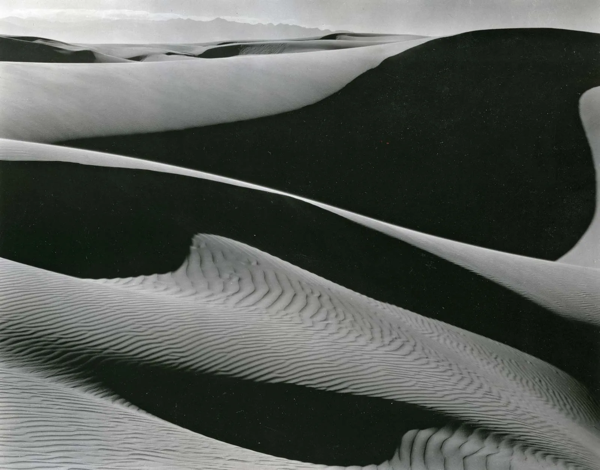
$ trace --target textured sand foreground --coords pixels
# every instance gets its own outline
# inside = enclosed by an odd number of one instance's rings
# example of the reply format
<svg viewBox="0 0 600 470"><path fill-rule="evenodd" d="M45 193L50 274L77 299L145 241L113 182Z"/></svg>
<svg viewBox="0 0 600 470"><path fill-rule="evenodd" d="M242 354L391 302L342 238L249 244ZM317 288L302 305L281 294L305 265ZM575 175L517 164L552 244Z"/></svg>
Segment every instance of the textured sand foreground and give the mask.
<svg viewBox="0 0 600 470"><path fill-rule="evenodd" d="M501 344L396 307L374 301L237 242L213 236L197 236L185 264L174 273L136 278L96 281L76 279L2 260L2 352L24 363L50 370L60 357L95 356L161 363L186 370L199 370L269 382L286 382L339 392L373 396L419 404L476 425L507 434L518 443L476 433L469 447L478 455L476 468L502 468L523 459L523 468L550 468L564 464L557 457L594 469L598 458L596 451L598 410L578 383L554 367ZM430 442L432 462L446 451L458 463L464 458L465 446L450 444L467 438L459 433L452 440L447 429ZM423 446L433 431L404 437L403 447ZM400 464L396 468L420 468L414 461L411 467ZM102 404L92 399L91 412ZM439 445L443 440L451 441L441 451ZM66 443L66 454L75 450ZM42 432L35 425L31 433ZM61 367L69 369L69 360Z"/></svg>
<svg viewBox="0 0 600 470"><path fill-rule="evenodd" d="M82 469L120 469L161 468L209 469L213 470L260 469L302 470L342 468L291 461L254 452L220 442L175 426L128 406L98 395L74 383L48 378L42 373L1 361L0 370L3 386L1 391L0 413L11 414L2 418L0 445L2 451L0 462L4 467L13 469L62 468L70 466ZM439 429L413 430L404 436L397 452L388 462L361 468L368 470L405 470L425 468L443 468L449 470L466 467L475 470L507 469L532 470L574 468L560 462L552 462L548 457L496 435L459 429L443 428ZM53 462L44 457L50 449L54 455ZM19 426L21 434L14 434L14 426Z"/></svg>

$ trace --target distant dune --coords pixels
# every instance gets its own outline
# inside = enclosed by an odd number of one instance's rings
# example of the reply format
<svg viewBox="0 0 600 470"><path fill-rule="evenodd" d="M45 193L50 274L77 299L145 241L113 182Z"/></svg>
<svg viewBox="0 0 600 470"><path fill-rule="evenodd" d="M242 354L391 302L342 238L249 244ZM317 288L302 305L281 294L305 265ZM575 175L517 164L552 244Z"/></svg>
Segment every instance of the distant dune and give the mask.
<svg viewBox="0 0 600 470"><path fill-rule="evenodd" d="M300 54L280 54L255 57L240 57L219 61L177 61L168 63L84 64L60 65L56 64L0 62L0 72L3 77L3 105L0 111L0 136L23 140L47 142L100 135L127 134L200 126L253 118L290 111L316 102L338 91L354 78L377 65L384 59L427 41L427 39L385 44L368 47ZM20 122L29 122L23 127Z"/></svg>
<svg viewBox="0 0 600 470"><path fill-rule="evenodd" d="M168 60L184 60L192 58L219 58L250 54L255 55L283 53L313 52L371 46L382 44L428 39L422 36L394 35L379 36L374 35L336 34L320 38L313 38L281 40L226 42L222 43L166 44L72 44L44 38L25 36L0 36L0 61L55 63L121 63L129 61L146 61L168 56Z"/></svg>
<svg viewBox="0 0 600 470"><path fill-rule="evenodd" d="M119 63L127 61L116 57L112 57L83 47L78 47L66 44L34 37L10 37L0 36L0 61L29 62L68 63Z"/></svg>
<svg viewBox="0 0 600 470"><path fill-rule="evenodd" d="M362 38L353 37L349 39L330 38L314 40L294 41L277 41L247 42L236 44L221 45L209 48L198 56L201 58L220 58L231 57L239 55L254 55L288 53L313 52L327 50L331 50L371 46L379 44L391 43L409 41L418 41L426 38L417 36L404 38L404 37L385 36L380 38L374 36L361 40Z"/></svg>

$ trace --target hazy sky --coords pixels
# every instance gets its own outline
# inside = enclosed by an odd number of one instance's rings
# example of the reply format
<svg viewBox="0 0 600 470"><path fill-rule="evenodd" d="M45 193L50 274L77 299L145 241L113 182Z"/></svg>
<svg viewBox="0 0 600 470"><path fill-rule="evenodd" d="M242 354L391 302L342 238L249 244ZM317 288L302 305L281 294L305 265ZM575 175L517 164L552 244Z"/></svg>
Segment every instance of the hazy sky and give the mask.
<svg viewBox="0 0 600 470"><path fill-rule="evenodd" d="M83 17L143 17L150 20L159 20L177 16L206 19L221 17L242 22L283 23L337 30L341 29L365 32L409 33L431 35L444 35L478 29L517 27L550 27L600 32L600 0L2 0L0 4L0 17L15 15L32 19L55 18L76 20Z"/></svg>

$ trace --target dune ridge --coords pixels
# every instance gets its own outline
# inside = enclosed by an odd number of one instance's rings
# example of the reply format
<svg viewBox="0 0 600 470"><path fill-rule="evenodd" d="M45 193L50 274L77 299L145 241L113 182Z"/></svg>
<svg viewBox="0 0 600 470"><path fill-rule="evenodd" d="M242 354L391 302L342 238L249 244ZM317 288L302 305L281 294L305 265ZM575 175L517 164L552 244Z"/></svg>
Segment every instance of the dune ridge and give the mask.
<svg viewBox="0 0 600 470"><path fill-rule="evenodd" d="M257 185L203 172L127 157L42 144L30 143L0 139L1 159L17 161L58 161L90 165L158 171L214 181L291 197L311 204L383 233L411 244L473 271L516 292L566 318L600 326L600 270L526 257L475 246L413 231L302 197Z"/></svg>
<svg viewBox="0 0 600 470"><path fill-rule="evenodd" d="M277 54L206 61L183 61L113 64L58 64L4 62L0 64L0 72L3 77L0 93L3 97L3 106L0 112L0 132L2 137L35 142L49 142L87 137L181 129L249 119L286 112L317 102L336 92L359 75L376 66L386 58L427 42L430 38L339 50L300 54Z"/></svg>
<svg viewBox="0 0 600 470"><path fill-rule="evenodd" d="M592 468L598 460L596 454L598 409L581 385L564 373L539 360L508 347L467 332L361 296L241 244L218 237L197 236L188 261L173 275L109 281L78 280L2 259L3 280L0 289L3 293L2 342L13 353L24 357L37 349L36 361L67 353L75 358L86 351L96 357L115 357L162 363L181 368L224 374L253 380L293 383L332 391L369 395L418 404L511 436L532 447Z"/></svg>
<svg viewBox="0 0 600 470"><path fill-rule="evenodd" d="M313 40L293 41L264 41L232 43L208 48L197 56L200 58L219 58L232 57L240 55L255 55L281 53L298 53L345 49L359 47L366 47L381 44L420 40L426 37L410 36L406 38L398 36L384 37L373 36L368 38L352 37L329 39L322 38Z"/></svg>
<svg viewBox="0 0 600 470"><path fill-rule="evenodd" d="M310 106L279 115L183 130L59 141L60 145L130 156L218 174L299 195L420 232L496 250L553 261L567 253L586 231L594 215L596 192L594 164L577 105L583 92L600 84L600 35L548 29L477 31L433 40L388 59L362 74L338 92Z"/></svg>
<svg viewBox="0 0 600 470"><path fill-rule="evenodd" d="M558 260L561 262L600 269L600 87L596 87L585 92L580 99L580 113L588 141L593 155L596 172L596 182L597 186L596 195L596 210L592 221L588 229L576 245L567 253Z"/></svg>
<svg viewBox="0 0 600 470"><path fill-rule="evenodd" d="M216 58L231 57L236 55L311 52L361 47L425 39L425 36L400 35L363 35L346 34L321 37L278 40L253 40L205 43L147 44L84 44L70 43L34 36L14 36L0 35L0 43L2 47L0 54L0 61L55 63L125 63L164 60L186 60L194 58Z"/></svg>

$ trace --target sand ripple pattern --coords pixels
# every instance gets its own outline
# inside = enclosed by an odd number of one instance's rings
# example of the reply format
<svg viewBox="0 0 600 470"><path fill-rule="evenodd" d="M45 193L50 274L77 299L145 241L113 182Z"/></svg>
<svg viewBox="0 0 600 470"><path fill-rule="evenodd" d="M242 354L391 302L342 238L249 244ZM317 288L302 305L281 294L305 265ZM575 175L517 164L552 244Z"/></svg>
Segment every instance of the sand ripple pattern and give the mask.
<svg viewBox="0 0 600 470"><path fill-rule="evenodd" d="M5 470L74 469L101 469L112 470L167 469L256 470L260 469L303 470L323 467L272 457L220 442L175 426L129 406L97 396L87 390L78 389L75 384L48 378L39 372L1 361L0 370L0 467Z"/></svg>
<svg viewBox="0 0 600 470"><path fill-rule="evenodd" d="M219 237L202 235L195 238L188 260L174 273L136 278L96 281L75 279L3 260L0 267L6 275L0 280L2 299L1 341L12 353L36 362L42 358L30 356L36 348L47 361L48 349L69 352L75 359L80 351L99 357L125 358L267 382L285 382L338 392L357 394L409 402L437 410L460 420L507 435L529 447L589 468L598 468L598 409L583 387L558 369L509 347L403 309L372 300L238 242Z"/></svg>
<svg viewBox="0 0 600 470"><path fill-rule="evenodd" d="M206 469L210 470L259 469L304 470L341 468L316 465L278 458L258 453L220 442L175 426L125 404L99 396L92 391L83 389L78 384L49 378L39 371L21 367L11 362L0 361L0 376L3 386L0 390L0 466L5 469L16 470L77 468L82 469ZM478 430L473 432L461 427L410 431L404 435L396 454L387 462L362 468L366 470L458 469L481 470L530 470L574 468L564 462L501 438Z"/></svg>

